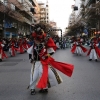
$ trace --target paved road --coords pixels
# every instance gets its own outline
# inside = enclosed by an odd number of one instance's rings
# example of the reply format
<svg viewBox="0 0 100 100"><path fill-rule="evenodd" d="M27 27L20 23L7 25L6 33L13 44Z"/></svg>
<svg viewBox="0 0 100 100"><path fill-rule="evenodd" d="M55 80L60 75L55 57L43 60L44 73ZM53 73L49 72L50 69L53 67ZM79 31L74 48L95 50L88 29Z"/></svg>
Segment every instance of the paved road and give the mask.
<svg viewBox="0 0 100 100"><path fill-rule="evenodd" d="M84 56L77 56L73 54L71 54L70 49L65 49L67 50L59 50L55 53L54 58L58 61L60 61L74 64L75 66L73 74L71 78L70 78L59 72L63 80L63 83L59 85L49 89L49 93L47 94L42 94L38 93L38 88L36 95L30 95L30 90L27 90L27 86L29 85L29 77L31 65L28 60L28 54L17 54L17 56L15 57L10 57L10 58L5 60L2 62L0 62L0 100L100 100L100 62L91 61L93 62L88 61L88 57Z"/></svg>

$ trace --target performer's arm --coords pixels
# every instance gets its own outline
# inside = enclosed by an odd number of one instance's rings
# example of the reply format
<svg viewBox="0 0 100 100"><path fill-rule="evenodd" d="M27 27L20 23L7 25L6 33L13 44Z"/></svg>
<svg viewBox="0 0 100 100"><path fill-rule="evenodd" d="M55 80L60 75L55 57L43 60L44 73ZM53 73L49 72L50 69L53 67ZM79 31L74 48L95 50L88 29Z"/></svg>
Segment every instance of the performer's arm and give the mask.
<svg viewBox="0 0 100 100"><path fill-rule="evenodd" d="M29 54L29 58L31 64L33 61L32 54L33 56L33 46L29 47L31 48L28 48L27 53Z"/></svg>
<svg viewBox="0 0 100 100"><path fill-rule="evenodd" d="M48 57L54 54L55 52L53 48L48 48L47 51L47 55Z"/></svg>
<svg viewBox="0 0 100 100"><path fill-rule="evenodd" d="M27 53L29 54L33 54L33 47L32 45L29 49L28 47Z"/></svg>
<svg viewBox="0 0 100 100"><path fill-rule="evenodd" d="M97 48L99 45L100 44L96 44Z"/></svg>
<svg viewBox="0 0 100 100"><path fill-rule="evenodd" d="M48 53L51 55L55 54L54 53L53 51L52 53Z"/></svg>
<svg viewBox="0 0 100 100"><path fill-rule="evenodd" d="M29 57L30 63L33 63L34 59L33 61L32 54L29 54Z"/></svg>

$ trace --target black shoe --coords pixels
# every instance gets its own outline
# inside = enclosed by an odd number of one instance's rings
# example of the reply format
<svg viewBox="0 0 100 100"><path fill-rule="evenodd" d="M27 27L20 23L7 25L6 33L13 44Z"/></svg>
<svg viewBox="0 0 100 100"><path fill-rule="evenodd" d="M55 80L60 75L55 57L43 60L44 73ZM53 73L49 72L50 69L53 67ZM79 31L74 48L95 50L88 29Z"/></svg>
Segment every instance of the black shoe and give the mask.
<svg viewBox="0 0 100 100"><path fill-rule="evenodd" d="M92 59L89 59L89 61L92 61Z"/></svg>
<svg viewBox="0 0 100 100"><path fill-rule="evenodd" d="M44 92L42 88L40 91L39 89L39 93L43 93Z"/></svg>
<svg viewBox="0 0 100 100"><path fill-rule="evenodd" d="M48 91L48 89L44 89L44 92L47 93Z"/></svg>
<svg viewBox="0 0 100 100"><path fill-rule="evenodd" d="M36 93L35 89L31 89L31 95L35 95Z"/></svg>
<svg viewBox="0 0 100 100"><path fill-rule="evenodd" d="M99 60L95 59L96 62Z"/></svg>
<svg viewBox="0 0 100 100"><path fill-rule="evenodd" d="M48 93L48 89L42 89L38 91L41 93Z"/></svg>
<svg viewBox="0 0 100 100"><path fill-rule="evenodd" d="M0 59L0 62L2 62L2 59Z"/></svg>

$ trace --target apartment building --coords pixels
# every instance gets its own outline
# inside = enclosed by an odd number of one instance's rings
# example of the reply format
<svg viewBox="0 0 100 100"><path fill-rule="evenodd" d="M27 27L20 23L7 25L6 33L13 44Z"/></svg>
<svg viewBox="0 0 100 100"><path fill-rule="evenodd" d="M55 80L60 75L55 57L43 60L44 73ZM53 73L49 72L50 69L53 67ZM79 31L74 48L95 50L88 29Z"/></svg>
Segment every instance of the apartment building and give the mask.
<svg viewBox="0 0 100 100"><path fill-rule="evenodd" d="M75 23L72 25L68 24L72 27L73 26L75 30L80 29L78 30L83 30L83 32L85 27L87 29L89 34L91 35L89 36L92 36L96 34L100 34L100 0L75 0L75 6L78 6L78 10L76 11L75 12ZM76 26L77 24L77 28ZM72 19L71 20L72 22Z"/></svg>
<svg viewBox="0 0 100 100"><path fill-rule="evenodd" d="M49 23L49 5L47 0L46 7L46 23Z"/></svg>
<svg viewBox="0 0 100 100"><path fill-rule="evenodd" d="M0 16L1 14L0 19L0 36L2 37L6 37L10 38L19 36L28 35L29 35L32 30L31 31L32 27L32 24L36 23L35 22L34 14L38 13L37 12L35 8L37 7L38 3L37 4L36 0L0 0Z"/></svg>
<svg viewBox="0 0 100 100"><path fill-rule="evenodd" d="M56 22L52 21L51 20L49 24L53 27L52 28L56 29L57 27L57 26Z"/></svg>
<svg viewBox="0 0 100 100"><path fill-rule="evenodd" d="M46 24L46 8L44 3L40 2L37 4L39 4L40 10L40 22L45 22Z"/></svg>
<svg viewBox="0 0 100 100"><path fill-rule="evenodd" d="M58 27L57 28L57 23L53 21L50 21L49 23L52 28L53 29L57 29ZM54 35L58 35L58 31L54 31Z"/></svg>
<svg viewBox="0 0 100 100"><path fill-rule="evenodd" d="M40 9L40 22L49 23L49 9L48 0L46 4L42 2L38 2Z"/></svg>
<svg viewBox="0 0 100 100"><path fill-rule="evenodd" d="M75 23L75 11L72 11L72 12L69 17L69 21L68 26L69 27L73 26Z"/></svg>

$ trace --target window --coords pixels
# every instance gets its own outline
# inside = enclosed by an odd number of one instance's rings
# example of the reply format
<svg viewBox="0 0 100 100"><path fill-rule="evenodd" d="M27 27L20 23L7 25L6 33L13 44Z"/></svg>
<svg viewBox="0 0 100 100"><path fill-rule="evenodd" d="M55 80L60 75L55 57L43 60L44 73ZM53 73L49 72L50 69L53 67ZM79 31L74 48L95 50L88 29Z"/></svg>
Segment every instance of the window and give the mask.
<svg viewBox="0 0 100 100"><path fill-rule="evenodd" d="M4 0L0 0L3 4L4 2Z"/></svg>
<svg viewBox="0 0 100 100"><path fill-rule="evenodd" d="M45 6L48 7L48 5Z"/></svg>
<svg viewBox="0 0 100 100"><path fill-rule="evenodd" d="M17 0L21 3L24 3L24 0Z"/></svg>
<svg viewBox="0 0 100 100"><path fill-rule="evenodd" d="M15 10L15 7L12 3L11 5L11 9L14 10Z"/></svg>

